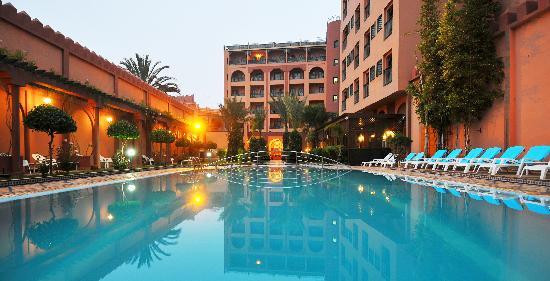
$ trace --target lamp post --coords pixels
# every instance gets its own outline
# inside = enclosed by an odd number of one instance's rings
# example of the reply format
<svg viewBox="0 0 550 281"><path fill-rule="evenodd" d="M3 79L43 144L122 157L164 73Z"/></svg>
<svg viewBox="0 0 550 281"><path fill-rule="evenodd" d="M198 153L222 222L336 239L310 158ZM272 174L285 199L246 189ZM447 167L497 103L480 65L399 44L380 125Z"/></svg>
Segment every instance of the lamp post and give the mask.
<svg viewBox="0 0 550 281"><path fill-rule="evenodd" d="M130 167L131 169L133 165L132 164L132 160L133 158L136 154L136 150L133 148L129 148L126 150L126 154L129 158L130 162Z"/></svg>

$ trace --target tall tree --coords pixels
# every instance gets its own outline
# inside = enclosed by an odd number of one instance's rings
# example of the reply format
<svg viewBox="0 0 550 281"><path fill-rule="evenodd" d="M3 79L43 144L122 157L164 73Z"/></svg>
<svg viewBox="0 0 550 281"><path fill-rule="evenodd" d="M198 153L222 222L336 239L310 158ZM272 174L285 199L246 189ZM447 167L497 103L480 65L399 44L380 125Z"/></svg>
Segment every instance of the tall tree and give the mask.
<svg viewBox="0 0 550 281"><path fill-rule="evenodd" d="M472 123L480 119L485 112L502 93L498 85L503 81L503 64L497 56L491 27L495 22L499 8L499 4L492 0L449 0L445 6L445 10L441 20L438 44L442 46L440 53L443 64L442 78L446 81L447 89L447 101L453 121L463 124L466 149L470 147L470 131Z"/></svg>
<svg viewBox="0 0 550 281"><path fill-rule="evenodd" d="M289 121L294 131L302 127L304 120L304 115L305 101L300 99L295 96L284 96L283 100L288 116Z"/></svg>
<svg viewBox="0 0 550 281"><path fill-rule="evenodd" d="M285 133L288 133L289 117L288 113L287 108L284 101L285 97L272 97L272 101L269 102L271 109L278 113L283 124Z"/></svg>
<svg viewBox="0 0 550 281"><path fill-rule="evenodd" d="M441 79L442 73L442 59L440 53L441 47L438 42L439 32L439 21L438 0L423 0L420 16L418 23L420 27L420 42L418 47L421 55L421 60L418 65L420 73L420 80L418 84L411 84L407 90L412 94L416 107L416 112L420 118L420 122L426 126L425 137L425 151L428 152L429 134L429 126L437 131L438 145L440 148L445 146L445 131L451 123L450 115L445 96L445 81Z"/></svg>
<svg viewBox="0 0 550 281"><path fill-rule="evenodd" d="M167 76L162 76L160 75L162 71L170 67L166 65L160 66L161 62L159 60L153 64L151 60L148 55L141 56L136 53L135 58L125 58L119 63L122 65L131 73L135 75L145 82L162 91L166 93L180 93L179 86L174 82L175 78Z"/></svg>
<svg viewBox="0 0 550 281"><path fill-rule="evenodd" d="M248 113L244 106L244 103L239 100L235 98L226 99L223 105L219 104L220 111L225 124L225 126L229 133L228 136L228 145L227 156L232 156L237 155L239 150L244 148L243 138L244 138L243 124Z"/></svg>
<svg viewBox="0 0 550 281"><path fill-rule="evenodd" d="M265 126L265 124L266 114L264 110L257 110L259 111L255 111L253 116L250 121L252 130L258 132L260 136L260 138L263 130L264 130Z"/></svg>

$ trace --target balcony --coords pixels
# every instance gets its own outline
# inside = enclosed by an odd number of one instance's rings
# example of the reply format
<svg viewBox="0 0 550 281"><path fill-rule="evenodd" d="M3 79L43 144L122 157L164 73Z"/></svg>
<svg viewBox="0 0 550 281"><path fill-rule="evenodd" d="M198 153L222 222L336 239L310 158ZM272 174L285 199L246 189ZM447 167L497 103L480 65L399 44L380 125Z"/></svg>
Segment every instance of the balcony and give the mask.
<svg viewBox="0 0 550 281"><path fill-rule="evenodd" d="M272 74L270 78L270 80L275 81L277 81L284 80L284 76L281 72L281 74Z"/></svg>
<svg viewBox="0 0 550 281"><path fill-rule="evenodd" d="M233 77L231 78L231 82L244 82L245 80L244 74L243 76L239 76Z"/></svg>
<svg viewBox="0 0 550 281"><path fill-rule="evenodd" d="M289 95L292 96L304 96L305 92L304 94L304 89L302 88L293 88L295 89L290 89Z"/></svg>
<svg viewBox="0 0 550 281"><path fill-rule="evenodd" d="M231 94L232 97L241 97L245 96L245 93L242 91L232 91Z"/></svg>
<svg viewBox="0 0 550 281"><path fill-rule="evenodd" d="M310 89L309 93L312 94L320 94L324 93L324 87L310 87Z"/></svg>
<svg viewBox="0 0 550 281"><path fill-rule="evenodd" d="M383 75L383 85L385 86L391 83L392 81L392 67L389 67L385 69Z"/></svg>
<svg viewBox="0 0 550 281"><path fill-rule="evenodd" d="M264 81L264 76L262 75L255 75L251 76L251 81Z"/></svg>
<svg viewBox="0 0 550 281"><path fill-rule="evenodd" d="M322 61L326 61L326 56L310 56L308 59L309 62Z"/></svg>
<svg viewBox="0 0 550 281"><path fill-rule="evenodd" d="M284 96L284 92L282 91L271 91L270 94L271 97L282 97Z"/></svg>
<svg viewBox="0 0 550 281"><path fill-rule="evenodd" d="M233 59L229 61L229 64L232 65L246 65L247 63L246 59Z"/></svg>
<svg viewBox="0 0 550 281"><path fill-rule="evenodd" d="M259 59L254 57L250 57L252 58L248 60L248 64L266 64L266 60L265 57L259 58Z"/></svg>
<svg viewBox="0 0 550 281"><path fill-rule="evenodd" d="M291 73L290 76L290 80L299 80L304 79L304 74L302 73Z"/></svg>
<svg viewBox="0 0 550 281"><path fill-rule="evenodd" d="M264 96L264 92L263 90L260 90L256 91L252 91L250 95L251 98L263 98Z"/></svg>
<svg viewBox="0 0 550 281"><path fill-rule="evenodd" d="M289 56L288 58L288 62L290 63L295 62L306 62L306 57L304 56Z"/></svg>
<svg viewBox="0 0 550 281"><path fill-rule="evenodd" d="M275 63L284 63L286 62L286 58L283 56L278 56L272 57L270 56L268 60L268 63L272 64Z"/></svg>
<svg viewBox="0 0 550 281"><path fill-rule="evenodd" d="M392 33L392 31L393 21L391 17L384 25L384 37L385 39L391 35Z"/></svg>

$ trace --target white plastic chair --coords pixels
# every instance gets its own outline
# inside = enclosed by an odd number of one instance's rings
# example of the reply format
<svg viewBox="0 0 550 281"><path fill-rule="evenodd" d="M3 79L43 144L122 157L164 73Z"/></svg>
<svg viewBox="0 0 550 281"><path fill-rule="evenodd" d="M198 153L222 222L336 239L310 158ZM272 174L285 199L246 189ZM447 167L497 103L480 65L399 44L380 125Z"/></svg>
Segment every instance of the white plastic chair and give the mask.
<svg viewBox="0 0 550 281"><path fill-rule="evenodd" d="M23 167L23 169L28 169L30 175L31 173L32 170L32 173L35 173L35 166L34 164L31 168L31 166L29 162L29 161L24 159L22 163Z"/></svg>
<svg viewBox="0 0 550 281"><path fill-rule="evenodd" d="M154 158L150 158L145 155L142 155L142 159L147 163L150 165L153 165L154 160L152 159Z"/></svg>
<svg viewBox="0 0 550 281"><path fill-rule="evenodd" d="M105 169L108 169L109 167L109 163L112 163L113 162L111 158L107 158L100 155L100 163L102 163L103 164Z"/></svg>
<svg viewBox="0 0 550 281"><path fill-rule="evenodd" d="M541 180L545 180L547 174L550 169L550 160L547 164L529 165L524 166L522 170L521 171L520 177L521 177L525 174L528 174L529 171L540 171L541 174L540 177Z"/></svg>

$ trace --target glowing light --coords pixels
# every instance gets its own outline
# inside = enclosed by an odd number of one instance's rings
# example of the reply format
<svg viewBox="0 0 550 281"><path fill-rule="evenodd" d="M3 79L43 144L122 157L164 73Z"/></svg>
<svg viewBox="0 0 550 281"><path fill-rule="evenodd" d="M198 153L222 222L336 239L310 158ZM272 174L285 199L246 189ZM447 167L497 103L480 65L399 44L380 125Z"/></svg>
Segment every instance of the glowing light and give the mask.
<svg viewBox="0 0 550 281"><path fill-rule="evenodd" d="M269 181L273 183L277 183L282 181L284 176L283 173L282 169L277 168L273 169L270 168L269 172L268 173L268 177Z"/></svg>
<svg viewBox="0 0 550 281"><path fill-rule="evenodd" d="M206 153L207 158L208 157L212 157L212 151L211 153L210 151Z"/></svg>
<svg viewBox="0 0 550 281"><path fill-rule="evenodd" d="M375 191L371 191L370 194L374 196L376 193Z"/></svg>
<svg viewBox="0 0 550 281"><path fill-rule="evenodd" d="M53 100L49 97L47 97L43 98L44 105L45 104L52 104Z"/></svg>
<svg viewBox="0 0 550 281"><path fill-rule="evenodd" d="M373 133L373 135L372 133L370 137L372 138L375 138L376 135Z"/></svg>
<svg viewBox="0 0 550 281"><path fill-rule="evenodd" d="M336 220L332 220L332 224L335 225L337 224L337 221Z"/></svg>
<svg viewBox="0 0 550 281"><path fill-rule="evenodd" d="M194 200L196 203L200 203L202 200L201 196L200 195L196 195L198 196L195 196Z"/></svg>
<svg viewBox="0 0 550 281"><path fill-rule="evenodd" d="M363 193L365 189L363 185L359 185L357 189L359 193Z"/></svg>
<svg viewBox="0 0 550 281"><path fill-rule="evenodd" d="M211 178L212 176L212 174L211 173L207 173L206 176L207 178Z"/></svg>
<svg viewBox="0 0 550 281"><path fill-rule="evenodd" d="M113 122L113 118L110 116L106 118L106 120L108 123L112 123Z"/></svg>
<svg viewBox="0 0 550 281"><path fill-rule="evenodd" d="M360 142L361 143L365 141L365 138L363 134L360 134L357 139L359 143Z"/></svg>
<svg viewBox="0 0 550 281"><path fill-rule="evenodd" d="M260 260L256 260L256 265L261 265L262 263L262 261Z"/></svg>
<svg viewBox="0 0 550 281"><path fill-rule="evenodd" d="M337 242L337 238L335 237L333 237L332 240L333 243L336 243Z"/></svg>
<svg viewBox="0 0 550 281"><path fill-rule="evenodd" d="M385 197L386 201L390 202L388 201L390 201L390 197L388 196Z"/></svg>
<svg viewBox="0 0 550 281"><path fill-rule="evenodd" d="M111 221L114 219L114 216L111 214L108 214L107 218L110 222Z"/></svg>
<svg viewBox="0 0 550 281"><path fill-rule="evenodd" d="M196 130L200 130L202 126L200 122L199 124L198 122L194 124L194 127Z"/></svg>
<svg viewBox="0 0 550 281"><path fill-rule="evenodd" d="M257 60L259 61L263 56L263 54L261 53L257 53L254 55L256 59Z"/></svg>
<svg viewBox="0 0 550 281"><path fill-rule="evenodd" d="M134 157L136 154L136 150L132 148L130 148L126 150L126 152L127 156L132 157Z"/></svg>
<svg viewBox="0 0 550 281"><path fill-rule="evenodd" d="M385 141L389 138L391 138L395 137L395 132L391 131L392 130L388 130L386 131L385 131L382 137L383 141Z"/></svg>
<svg viewBox="0 0 550 281"><path fill-rule="evenodd" d="M127 190L130 192L134 192L136 190L136 186L134 184L130 184L127 186Z"/></svg>

